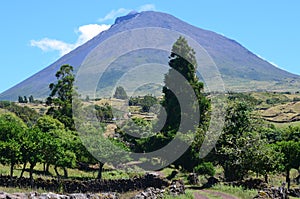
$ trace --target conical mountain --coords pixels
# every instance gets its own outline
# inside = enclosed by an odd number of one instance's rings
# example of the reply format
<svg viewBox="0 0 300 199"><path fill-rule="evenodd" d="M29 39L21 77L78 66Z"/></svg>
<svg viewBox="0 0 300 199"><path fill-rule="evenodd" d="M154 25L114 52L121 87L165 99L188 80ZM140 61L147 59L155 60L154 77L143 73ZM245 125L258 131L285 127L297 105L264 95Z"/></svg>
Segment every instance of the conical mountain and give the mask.
<svg viewBox="0 0 300 199"><path fill-rule="evenodd" d="M0 100L7 100L16 101L19 95L24 96L32 95L36 98L46 98L49 94L49 90L48 85L52 82L56 82L55 74L62 64L69 64L73 66L76 72L88 54L102 42L115 35L124 31L150 27L158 27L180 32L188 35L202 46L213 60L218 68L225 83L225 89L229 91L242 90L291 90L295 89L299 86L300 78L299 76L288 72L278 68L257 56L232 39L229 39L219 34L193 26L171 15L163 13L151 11L138 13L133 12L123 17L117 18L114 25L109 29L99 34L91 40L62 57L49 66L15 86L0 94ZM115 70L116 75L111 70L111 74L107 78L107 82L120 74ZM151 54L152 59L161 59L161 55L153 58L154 53ZM149 62L154 61L149 58ZM167 54L165 61L168 59Z"/></svg>

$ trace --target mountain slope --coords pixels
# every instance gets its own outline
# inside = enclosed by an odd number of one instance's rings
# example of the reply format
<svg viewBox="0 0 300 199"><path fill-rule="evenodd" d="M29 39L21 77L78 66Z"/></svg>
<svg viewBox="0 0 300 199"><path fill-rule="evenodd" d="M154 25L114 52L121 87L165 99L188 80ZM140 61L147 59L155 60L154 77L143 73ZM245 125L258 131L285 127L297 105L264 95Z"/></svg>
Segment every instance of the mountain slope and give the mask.
<svg viewBox="0 0 300 199"><path fill-rule="evenodd" d="M295 88L299 85L300 77L280 69L263 60L245 48L235 41L213 32L201 29L188 24L168 14L149 11L140 13L132 13L123 17L117 18L115 24L108 30L101 33L97 36L83 45L79 47L36 74L15 86L0 94L0 100L9 100L13 101L17 100L18 95L32 95L36 98L45 98L49 93L48 85L56 80L54 75L61 65L68 64L74 66L76 72L87 55L99 44L114 35L121 32L138 28L153 27L159 27L181 32L188 35L202 45L215 62L223 78L227 90L290 90ZM114 78L112 73L110 78Z"/></svg>

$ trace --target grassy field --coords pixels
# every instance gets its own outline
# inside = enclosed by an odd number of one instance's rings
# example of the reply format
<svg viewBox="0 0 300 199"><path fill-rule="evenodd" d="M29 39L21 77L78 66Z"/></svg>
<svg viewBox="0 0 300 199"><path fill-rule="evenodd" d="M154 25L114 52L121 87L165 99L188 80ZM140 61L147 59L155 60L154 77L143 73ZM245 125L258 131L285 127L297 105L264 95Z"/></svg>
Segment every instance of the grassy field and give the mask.
<svg viewBox="0 0 300 199"><path fill-rule="evenodd" d="M119 170L111 170L110 166L104 165L104 170L102 174L103 179L129 179L134 177L143 175L142 171L128 171L117 169ZM79 178L85 179L89 178L90 179L95 179L97 176L97 170L93 171L85 171L77 169L68 169L69 178L72 179L72 178L81 179ZM33 177L36 178L40 177L46 179L53 178L57 177L56 176L53 166L50 166L49 172L51 172L47 175L43 175L43 165L39 164L34 168L34 173ZM3 165L0 164L0 175L9 175L10 170L9 166ZM14 176L15 176L19 177L21 173L22 167L21 165L17 166L16 165L14 172ZM29 173L28 172L24 172L24 177L29 177ZM61 175L63 175L63 170L59 168L58 170Z"/></svg>
<svg viewBox="0 0 300 199"><path fill-rule="evenodd" d="M221 185L216 185L211 189L220 192L227 193L227 194L235 196L241 199L248 199L252 198L257 195L258 191L256 190L246 190L241 187L237 187Z"/></svg>

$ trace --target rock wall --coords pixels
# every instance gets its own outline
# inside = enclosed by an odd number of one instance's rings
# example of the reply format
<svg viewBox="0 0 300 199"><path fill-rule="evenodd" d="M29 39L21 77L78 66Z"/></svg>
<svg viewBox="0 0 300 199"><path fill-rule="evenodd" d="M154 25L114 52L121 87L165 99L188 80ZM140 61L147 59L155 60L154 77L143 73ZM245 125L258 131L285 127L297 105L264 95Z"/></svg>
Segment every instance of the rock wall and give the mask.
<svg viewBox="0 0 300 199"><path fill-rule="evenodd" d="M296 197L300 198L300 189L293 189L287 190L286 188L282 187L274 188L276 187L272 187L270 188L266 188L258 192L257 196L253 197L256 199L270 199L268 198L277 199L287 199L289 195L290 196Z"/></svg>
<svg viewBox="0 0 300 199"><path fill-rule="evenodd" d="M94 194L79 194L81 193L69 194L65 195L52 193L44 193L40 194L35 192L29 193L19 193L11 194L3 192L0 192L0 199L85 199L89 198L96 199L117 199L119 198L118 194L114 193L110 193Z"/></svg>
<svg viewBox="0 0 300 199"><path fill-rule="evenodd" d="M167 181L156 176L149 174L142 177L129 179L107 180L88 180L84 181L76 180L56 180L58 179L45 180L41 178L36 179L32 182L27 178L16 178L16 177L12 179L8 176L0 176L0 186L7 187L33 188L56 192L73 193L86 193L90 192L94 193L105 192L116 192L120 193L129 191L134 190L143 190L149 187L160 188L166 187L170 184Z"/></svg>

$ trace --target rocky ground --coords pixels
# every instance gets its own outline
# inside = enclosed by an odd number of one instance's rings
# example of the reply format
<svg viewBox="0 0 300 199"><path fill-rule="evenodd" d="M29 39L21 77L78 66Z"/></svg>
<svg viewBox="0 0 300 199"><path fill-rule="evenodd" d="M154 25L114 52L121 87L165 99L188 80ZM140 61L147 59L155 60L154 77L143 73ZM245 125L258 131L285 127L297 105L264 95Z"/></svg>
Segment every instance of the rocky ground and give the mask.
<svg viewBox="0 0 300 199"><path fill-rule="evenodd" d="M90 199L115 199L119 198L119 195L116 193L112 193L92 194L82 194L78 193L74 194L66 194L66 195L51 193L44 193L40 194L35 192L29 193L17 193L11 194L3 192L0 192L0 199L85 199L89 198Z"/></svg>

